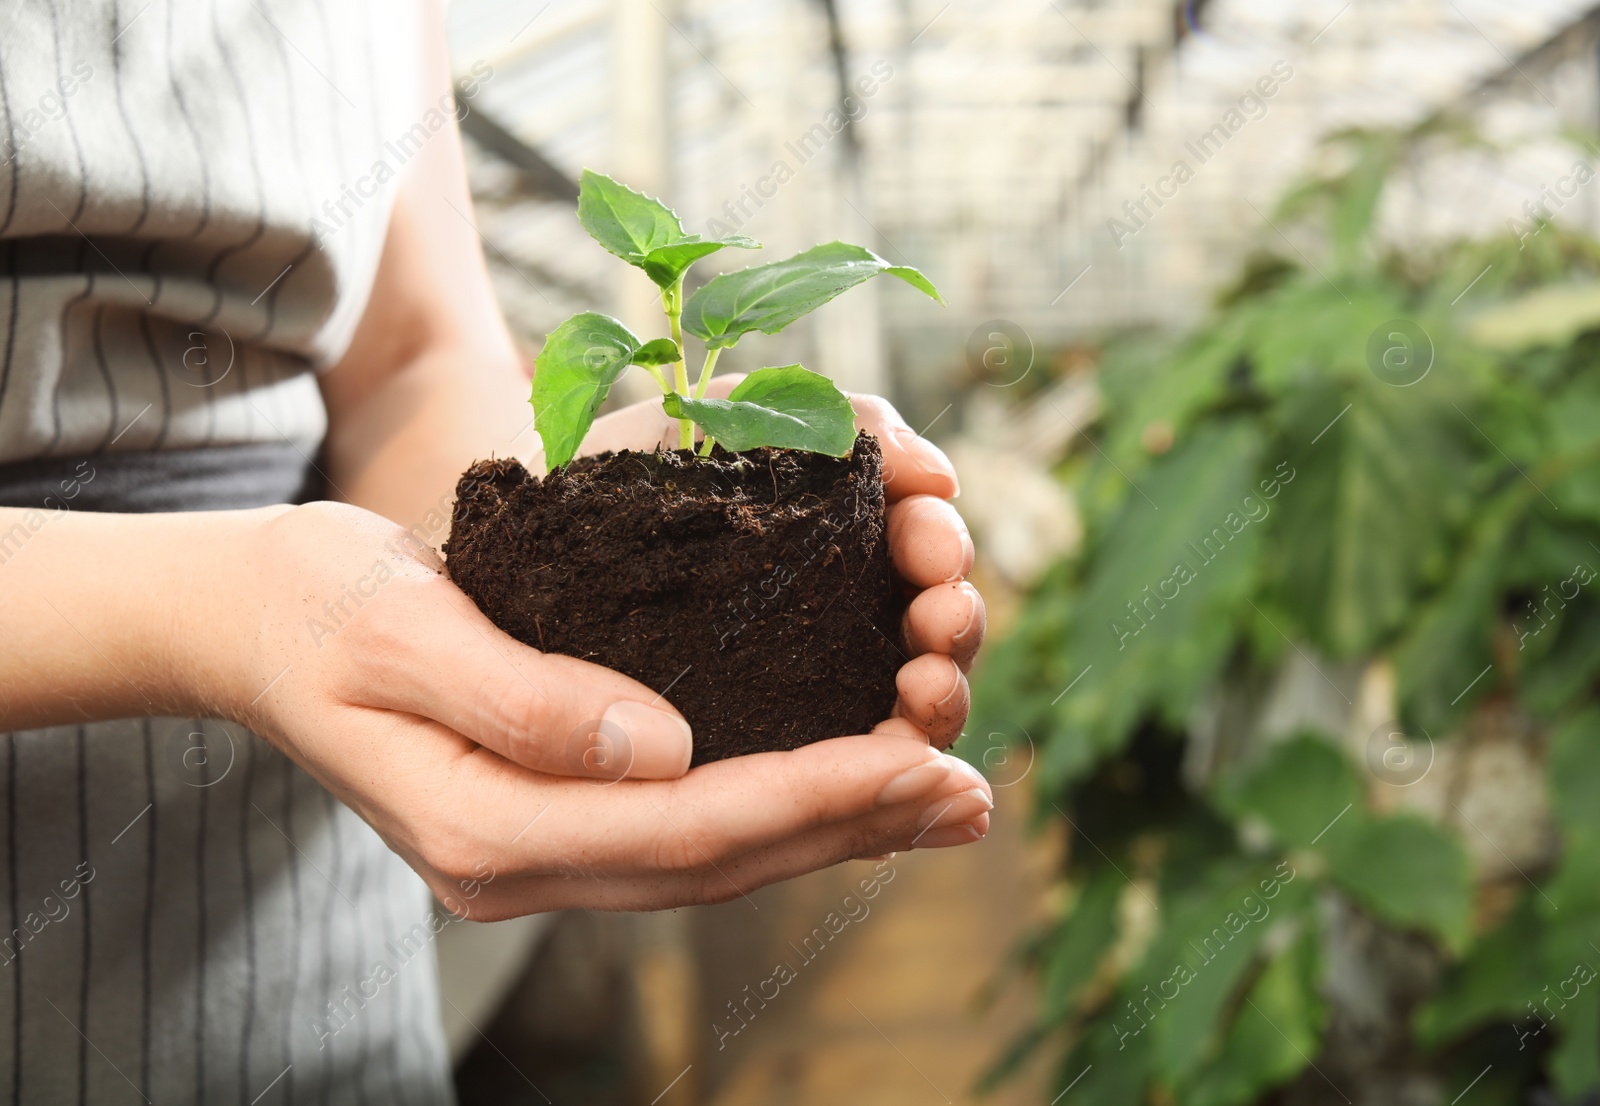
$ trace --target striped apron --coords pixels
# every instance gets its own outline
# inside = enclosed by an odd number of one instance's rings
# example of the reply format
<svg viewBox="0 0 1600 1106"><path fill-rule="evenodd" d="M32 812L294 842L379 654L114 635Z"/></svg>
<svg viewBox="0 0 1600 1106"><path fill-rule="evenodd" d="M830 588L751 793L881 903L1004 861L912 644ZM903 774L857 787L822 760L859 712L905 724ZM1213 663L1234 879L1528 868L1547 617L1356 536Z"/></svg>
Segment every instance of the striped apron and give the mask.
<svg viewBox="0 0 1600 1106"><path fill-rule="evenodd" d="M49 510L158 511L239 508L303 500L318 493L306 476L327 426L313 372L339 359L367 302L398 178L434 132L420 78L418 22L410 0L11 0L0 5L0 504ZM73 725L0 737L0 1099L21 1103L442 1103L453 1099L438 1013L433 919L424 885L366 825L267 743L230 722L160 718Z"/></svg>

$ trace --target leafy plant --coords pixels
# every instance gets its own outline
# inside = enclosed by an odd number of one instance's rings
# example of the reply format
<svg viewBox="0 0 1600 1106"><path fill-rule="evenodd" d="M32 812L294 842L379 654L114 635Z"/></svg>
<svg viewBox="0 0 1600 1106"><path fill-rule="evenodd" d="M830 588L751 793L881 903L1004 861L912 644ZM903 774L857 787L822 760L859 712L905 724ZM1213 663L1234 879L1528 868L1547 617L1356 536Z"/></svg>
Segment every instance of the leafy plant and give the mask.
<svg viewBox="0 0 1600 1106"><path fill-rule="evenodd" d="M785 260L716 276L685 298L685 278L694 262L726 248L759 249L761 244L740 234L711 239L686 232L675 213L662 203L588 169L581 178L578 221L603 248L642 271L658 286L670 334L645 341L611 316L587 311L567 319L551 333L537 359L531 400L550 466L566 465L575 455L611 388L631 364L644 367L662 389L664 410L680 424L680 448L692 449L696 424L706 432L700 455L709 455L716 442L733 451L768 446L843 456L854 441L854 412L847 398L826 378L799 365L756 369L725 400L705 398L718 356L752 331L774 334L856 285L879 274L889 273L941 303L937 289L915 268L893 265L862 247L836 242L814 247ZM701 341L706 353L696 381L691 389L684 346L685 332Z"/></svg>
<svg viewBox="0 0 1600 1106"><path fill-rule="evenodd" d="M1043 990L1037 1023L990 1072L997 1081L1041 1047L1056 1048L1058 1083L1076 1104L1232 1106L1268 1101L1384 1101L1423 1085L1447 1103L1481 1074L1472 1101L1522 1103L1538 1087L1571 1101L1600 1085L1600 707L1600 374L1600 244L1558 228L1451 245L1427 256L1386 254L1369 227L1407 135L1355 135L1348 169L1295 190L1277 216L1319 224L1327 247L1314 266L1298 255L1254 261L1200 329L1181 338L1110 345L1100 375L1104 412L1090 450L1062 465L1086 520L1082 550L1047 573L977 674L971 734L1030 734L1041 821L1059 822L1070 843L1060 914L1024 950ZM1489 850L1436 775L1431 809L1388 756L1387 732L1351 732L1374 687L1393 686L1393 728L1416 737L1407 754L1468 757L1471 744L1507 740L1543 759L1555 846L1502 878L1474 871L1467 846ZM1357 1047L1333 1009L1361 987L1368 1035ZM1537 797L1491 794L1505 809L1538 809Z"/></svg>

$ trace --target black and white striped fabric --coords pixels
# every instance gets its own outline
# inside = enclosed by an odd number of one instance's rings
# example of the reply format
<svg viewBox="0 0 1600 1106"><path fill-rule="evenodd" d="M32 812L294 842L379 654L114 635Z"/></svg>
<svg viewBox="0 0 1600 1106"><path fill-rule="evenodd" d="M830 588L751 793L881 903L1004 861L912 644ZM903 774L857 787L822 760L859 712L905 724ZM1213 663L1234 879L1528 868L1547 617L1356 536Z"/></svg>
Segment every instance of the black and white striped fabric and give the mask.
<svg viewBox="0 0 1600 1106"><path fill-rule="evenodd" d="M9 935L0 949L0 1093L16 1103L436 1103L452 1101L441 1034L428 899L413 873L351 812L264 741L231 725L196 719L148 719L28 732L5 737L0 777L4 797Z"/></svg>
<svg viewBox="0 0 1600 1106"><path fill-rule="evenodd" d="M410 3L383 0L7 0L0 15L0 504L75 510L215 509L299 500L326 424L313 373L340 355L366 303L399 173L426 138L417 27ZM438 1103L452 1100L437 1004L432 915L425 887L368 827L271 746L235 726L205 719L141 719L0 735L0 1100L21 1103ZM76 482L73 502L46 499L60 478Z"/></svg>
<svg viewBox="0 0 1600 1106"><path fill-rule="evenodd" d="M0 460L105 450L167 449L286 439L313 446L324 432L324 417L310 369L342 353L363 308L384 235L394 180L428 137L413 3L395 0L16 0L0 6L0 244Z"/></svg>
<svg viewBox="0 0 1600 1106"><path fill-rule="evenodd" d="M0 1100L18 1103L448 1103L448 1065L439 1019L434 941L441 927L424 885L370 828L268 743L232 724L202 719L140 719L0 735L0 1044ZM0 504L54 511L222 509L307 500L321 490L312 463L291 443L262 444L0 463Z"/></svg>

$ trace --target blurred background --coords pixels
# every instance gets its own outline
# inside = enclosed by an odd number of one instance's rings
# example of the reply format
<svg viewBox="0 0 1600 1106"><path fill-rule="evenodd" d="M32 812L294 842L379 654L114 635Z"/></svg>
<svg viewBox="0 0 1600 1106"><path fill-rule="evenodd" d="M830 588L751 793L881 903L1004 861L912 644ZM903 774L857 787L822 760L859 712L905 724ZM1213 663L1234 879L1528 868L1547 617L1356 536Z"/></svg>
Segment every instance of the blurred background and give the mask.
<svg viewBox="0 0 1600 1106"><path fill-rule="evenodd" d="M874 281L779 336L744 341L725 369L803 361L854 389L885 393L958 464L992 628L961 753L990 773L999 801L990 838L975 848L853 863L716 907L633 917L569 914L446 932L445 1006L463 1103L689 1103L1520 1104L1600 1102L1600 584L1600 7L1575 0L985 0L453 0L450 17L478 219L498 293L529 357L561 318L592 307L649 328L657 295L643 275L590 245L574 218L577 175L589 166L668 200L692 232L750 234L775 258L838 237L926 271L950 305Z"/></svg>

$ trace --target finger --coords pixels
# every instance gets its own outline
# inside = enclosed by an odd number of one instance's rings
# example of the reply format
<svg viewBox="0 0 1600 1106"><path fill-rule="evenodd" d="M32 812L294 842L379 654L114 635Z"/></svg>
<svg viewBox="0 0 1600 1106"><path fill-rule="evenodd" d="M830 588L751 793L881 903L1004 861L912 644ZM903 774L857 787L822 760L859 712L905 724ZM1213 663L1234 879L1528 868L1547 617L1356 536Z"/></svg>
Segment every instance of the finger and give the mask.
<svg viewBox="0 0 1600 1106"><path fill-rule="evenodd" d="M433 615L407 632L388 621L380 631L370 619L368 635L352 652L367 671L374 692L371 704L432 719L520 766L555 775L605 778L670 779L685 774L693 751L690 725L655 691L627 676L588 662L529 649L497 628L455 587L441 580L436 604L422 604L419 615Z"/></svg>
<svg viewBox="0 0 1600 1106"><path fill-rule="evenodd" d="M734 372L736 373L726 373L713 377L709 383L706 392L706 398L726 398L738 384L742 382L748 374Z"/></svg>
<svg viewBox="0 0 1600 1106"><path fill-rule="evenodd" d="M824 742L787 753L761 754L703 766L681 780L598 782L539 775L492 755L436 722L389 711L345 707L337 720L347 755L374 763L381 786L339 794L425 878L437 898L455 911L467 891L488 883L494 894L471 904L469 916L486 920L573 905L604 905L589 880L681 887L685 877L713 873L758 850L799 842L822 829L893 810L891 818L928 831L918 845L931 848L963 816L986 828L979 814L993 803L993 789L972 765L904 737L856 736ZM876 838L856 851L880 852L910 844L904 834L883 844ZM813 867L832 860L814 849L804 860ZM412 753L401 759L383 754L399 746ZM566 885L564 901L551 898L554 885Z"/></svg>
<svg viewBox="0 0 1600 1106"><path fill-rule="evenodd" d="M908 811L886 811L818 829L798 840L776 844L704 870L667 876L618 878L590 872L555 886L548 881L511 892L529 897L505 916L541 909L655 910L727 902L746 897L763 886L796 878L852 859L920 849L938 849L975 843L985 837L990 825L989 800L974 788L974 793L953 796L936 806ZM858 875L859 900L871 901L898 874L889 860L877 863L873 875ZM931 815L937 824L918 829L918 821Z"/></svg>
<svg viewBox="0 0 1600 1106"><path fill-rule="evenodd" d="M965 675L949 656L929 653L914 659L901 667L895 679L898 691L897 713L927 733L931 744L940 749L946 748L959 737L970 707L970 692Z"/></svg>
<svg viewBox="0 0 1600 1106"><path fill-rule="evenodd" d="M974 547L965 523L952 505L930 495L916 495L890 506L888 521L891 560L902 577L915 586L922 588L961 580L971 571L975 558Z"/></svg>
<svg viewBox="0 0 1600 1106"><path fill-rule="evenodd" d="M678 444L677 424L667 416L658 395L649 399L634 403L596 419L580 445L579 456L593 456L601 453L628 450L650 451L658 448L667 449L676 448Z"/></svg>
<svg viewBox="0 0 1600 1106"><path fill-rule="evenodd" d="M986 786L948 795L932 803L877 813L819 829L798 840L776 844L733 859L718 870L704 871L677 878L671 884L642 887L644 894L670 896L672 906L726 902L769 884L784 881L856 858L972 844L987 836L994 801ZM879 888L894 878L894 871L879 864ZM863 894L875 894L868 879Z"/></svg>
<svg viewBox="0 0 1600 1106"><path fill-rule="evenodd" d="M697 768L682 780L666 783L572 788L604 792L599 801L604 810L573 824L591 839L590 850L606 857L617 870L683 872L718 865L744 853L803 835L820 826L860 817L885 807L933 801L935 795L969 787L961 761L930 749L925 740L898 736L862 735L815 743L793 751L734 758ZM616 830L597 846L592 840L596 823Z"/></svg>
<svg viewBox="0 0 1600 1106"><path fill-rule="evenodd" d="M495 880L481 902L445 901L452 910L485 921L540 911L573 908L624 910L661 909L728 901L749 895L758 888L852 859L921 848L942 848L979 841L989 830L993 790L977 770L961 761L952 768L947 784L935 795L879 807L855 817L813 828L798 836L785 839L684 872L658 872L642 875L621 873L585 862L569 863L552 875ZM890 882L893 872L880 880Z"/></svg>
<svg viewBox="0 0 1600 1106"><path fill-rule="evenodd" d="M918 435L887 400L873 395L853 394L849 397L857 415L856 426L873 434L878 440L884 456L884 478L891 501L921 493L947 500L959 495L959 484L955 470L947 456L932 442Z"/></svg>
<svg viewBox="0 0 1600 1106"><path fill-rule="evenodd" d="M437 812L417 846L431 868L447 874L470 869L485 856L499 857L499 867L526 874L548 874L575 855L598 869L620 874L682 873L715 866L757 848L799 836L815 828L897 805L976 786L960 760L931 750L925 742L900 736L860 735L821 742L788 752L757 754L704 765L673 781L626 780L609 784L541 776L490 756L455 757L445 778L434 772L395 783L383 800L398 812L421 806Z"/></svg>
<svg viewBox="0 0 1600 1106"><path fill-rule="evenodd" d="M980 593L968 582L962 581L954 584L939 584L922 591L913 599L903 619L903 636L913 656L929 653L943 653L951 656L964 671L968 671L985 634L986 612Z"/></svg>
<svg viewBox="0 0 1600 1106"><path fill-rule="evenodd" d="M871 731L875 734L880 734L913 738L925 744L928 744L928 735L907 719L899 717L892 717L877 724Z"/></svg>

